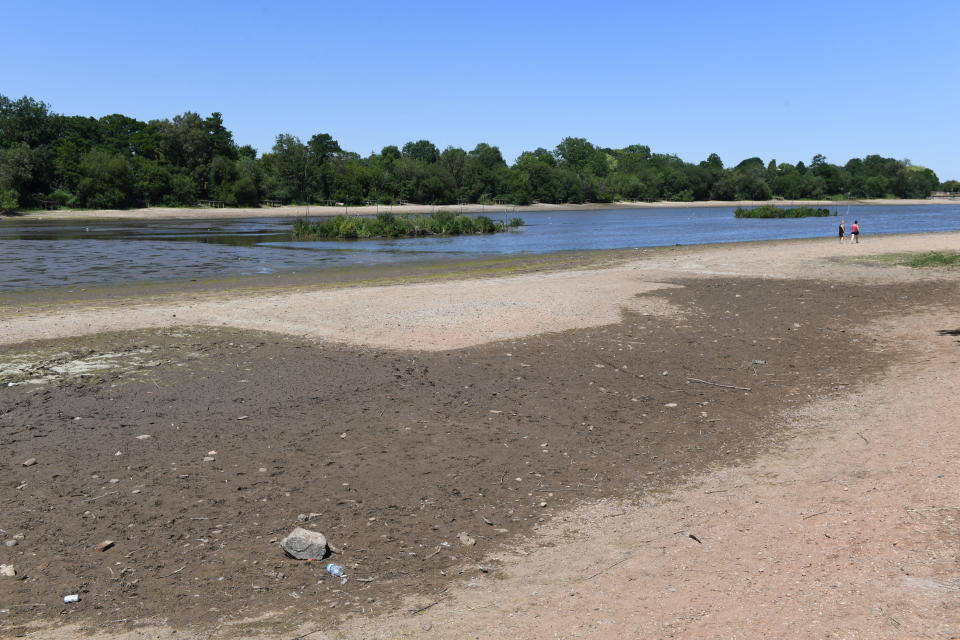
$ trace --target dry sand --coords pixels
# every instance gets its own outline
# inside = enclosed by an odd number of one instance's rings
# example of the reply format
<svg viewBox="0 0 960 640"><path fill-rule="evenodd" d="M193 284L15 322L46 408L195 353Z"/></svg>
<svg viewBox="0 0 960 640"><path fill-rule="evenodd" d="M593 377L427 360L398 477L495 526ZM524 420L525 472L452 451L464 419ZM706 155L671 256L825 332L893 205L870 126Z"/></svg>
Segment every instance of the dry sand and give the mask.
<svg viewBox="0 0 960 640"><path fill-rule="evenodd" d="M957 429L960 425L960 348L956 310L933 305L894 321L856 328L863 340L880 334L902 352L899 363L878 380L827 399L813 398L800 412L775 417L793 435L785 446L748 464L715 469L671 493L584 505L548 523L522 549L500 555L505 570L495 579L472 568L449 589L378 619L351 617L334 633L306 624L299 638L849 638L960 638L960 515ZM812 279L842 287L937 278L957 282L957 273L854 264L842 259L894 252L960 248L960 233L929 235L870 237L858 246L821 240L678 249L614 269L350 290L305 292L215 301L82 310L29 317L8 312L0 325L0 344L126 328L205 324L277 331L319 339L409 349L435 349L614 322L623 307L654 314L673 313L665 304L651 305L638 295L685 277L739 276ZM110 637L132 638L237 637L238 629L223 628L196 634L153 627ZM70 630L40 631L30 637L70 637Z"/></svg>
<svg viewBox="0 0 960 640"><path fill-rule="evenodd" d="M630 202L571 204L534 204L526 206L504 205L419 205L329 206L309 205L257 208L190 208L156 207L122 210L75 210L33 211L20 215L17 219L188 219L291 217L316 217L340 215L371 215L382 212L391 212L397 214L420 214L440 210L483 214L494 217L515 213L545 211L575 211L621 209L757 206L761 205L842 207L864 205L941 205L953 201L942 199L864 199L847 201L796 201L788 200L766 201Z"/></svg>

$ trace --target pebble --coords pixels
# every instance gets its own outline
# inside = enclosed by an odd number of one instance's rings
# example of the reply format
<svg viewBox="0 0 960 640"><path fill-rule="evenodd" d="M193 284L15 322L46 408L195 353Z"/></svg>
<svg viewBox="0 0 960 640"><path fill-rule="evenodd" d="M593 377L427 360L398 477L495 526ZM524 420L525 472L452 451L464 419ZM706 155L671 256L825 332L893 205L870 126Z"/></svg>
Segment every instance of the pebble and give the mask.
<svg viewBox="0 0 960 640"><path fill-rule="evenodd" d="M670 402L672 403L667 403L663 406L673 408L671 407L675 407L679 406L675 403Z"/></svg>
<svg viewBox="0 0 960 640"><path fill-rule="evenodd" d="M115 545L114 541L110 540L105 540L100 543L94 547L94 550L98 552L103 552L109 549Z"/></svg>
<svg viewBox="0 0 960 640"><path fill-rule="evenodd" d="M476 540L470 536L467 532L462 532L458 535L458 539L462 545L467 546L472 546L476 544Z"/></svg>
<svg viewBox="0 0 960 640"><path fill-rule="evenodd" d="M14 566L10 565L2 564L0 567L0 576L7 577L16 577L17 574Z"/></svg>
<svg viewBox="0 0 960 640"><path fill-rule="evenodd" d="M152 435L147 434L137 435L136 438L138 440L143 440L150 439Z"/></svg>
<svg viewBox="0 0 960 640"><path fill-rule="evenodd" d="M204 462L208 462L215 461L215 458L211 456L205 456L203 459Z"/></svg>
<svg viewBox="0 0 960 640"><path fill-rule="evenodd" d="M4 542L4 546L9 547L13 547L17 545L18 544L18 540L14 539L9 539Z"/></svg>
<svg viewBox="0 0 960 640"><path fill-rule="evenodd" d="M25 467L29 467L34 465L38 462L35 458L30 458L26 460L21 464Z"/></svg>

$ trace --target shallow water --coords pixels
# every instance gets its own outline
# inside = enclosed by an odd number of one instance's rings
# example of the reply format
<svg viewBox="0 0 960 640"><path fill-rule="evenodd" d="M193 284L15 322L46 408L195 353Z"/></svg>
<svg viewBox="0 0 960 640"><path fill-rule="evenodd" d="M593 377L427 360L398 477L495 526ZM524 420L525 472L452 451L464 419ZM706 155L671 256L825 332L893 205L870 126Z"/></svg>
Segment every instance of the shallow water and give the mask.
<svg viewBox="0 0 960 640"><path fill-rule="evenodd" d="M322 269L335 266L377 265L444 259L459 260L498 254L537 254L568 250L592 250L834 236L840 217L861 222L865 241L872 234L909 233L960 230L960 204L908 206L862 206L836 209L839 217L763 220L733 218L733 207L605 210L522 213L527 226L496 235L384 240L293 242L290 232L292 219L263 218L228 220L84 221L1 220L0 225L0 292L68 285L114 284L128 281L250 275ZM487 214L496 219L516 214Z"/></svg>

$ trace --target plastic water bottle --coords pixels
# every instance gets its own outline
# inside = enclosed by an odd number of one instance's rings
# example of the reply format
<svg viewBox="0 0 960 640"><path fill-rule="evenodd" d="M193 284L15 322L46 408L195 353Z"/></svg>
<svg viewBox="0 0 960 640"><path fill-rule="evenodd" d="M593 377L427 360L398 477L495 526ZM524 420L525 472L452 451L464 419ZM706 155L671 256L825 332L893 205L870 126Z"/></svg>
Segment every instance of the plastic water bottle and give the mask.
<svg viewBox="0 0 960 640"><path fill-rule="evenodd" d="M332 576L340 578L341 585L346 583L348 579L345 573L345 569L341 565L334 563L329 563L325 566L325 570Z"/></svg>

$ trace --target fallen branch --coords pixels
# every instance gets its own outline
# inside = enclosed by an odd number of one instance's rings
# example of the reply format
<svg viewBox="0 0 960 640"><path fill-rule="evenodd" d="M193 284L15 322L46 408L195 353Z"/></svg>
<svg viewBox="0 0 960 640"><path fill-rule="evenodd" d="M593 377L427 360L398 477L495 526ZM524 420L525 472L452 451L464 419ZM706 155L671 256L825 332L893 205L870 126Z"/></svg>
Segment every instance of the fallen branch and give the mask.
<svg viewBox="0 0 960 640"><path fill-rule="evenodd" d="M685 378L689 382L694 382L714 386L738 390L751 391L751 389L749 388L723 384L707 381L695 378Z"/></svg>

